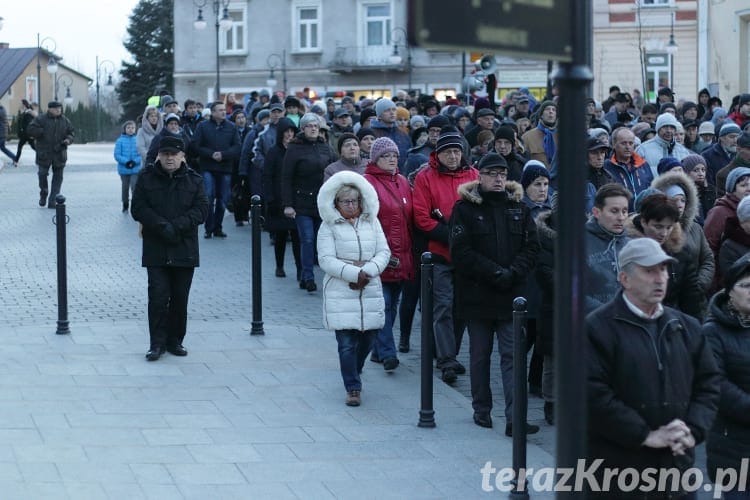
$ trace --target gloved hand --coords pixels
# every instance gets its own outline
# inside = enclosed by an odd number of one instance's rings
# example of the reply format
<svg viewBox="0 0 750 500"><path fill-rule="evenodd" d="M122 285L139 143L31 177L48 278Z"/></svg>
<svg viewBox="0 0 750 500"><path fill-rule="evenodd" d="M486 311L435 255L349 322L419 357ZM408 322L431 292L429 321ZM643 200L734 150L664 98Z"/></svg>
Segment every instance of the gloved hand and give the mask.
<svg viewBox="0 0 750 500"><path fill-rule="evenodd" d="M349 283L350 289L355 290L361 290L365 288L370 281L367 275L364 271L360 271L358 275L358 281L355 283Z"/></svg>
<svg viewBox="0 0 750 500"><path fill-rule="evenodd" d="M159 224L161 231L161 235L164 240L169 243L179 243L180 239L179 235L174 226L169 222L162 222Z"/></svg>
<svg viewBox="0 0 750 500"><path fill-rule="evenodd" d="M136 163L132 160L130 160L125 163L126 168L130 169L134 168L135 164Z"/></svg>
<svg viewBox="0 0 750 500"><path fill-rule="evenodd" d="M496 287L502 289L507 289L511 287L513 283L513 274L511 270L503 267L498 267L493 276L493 282Z"/></svg>

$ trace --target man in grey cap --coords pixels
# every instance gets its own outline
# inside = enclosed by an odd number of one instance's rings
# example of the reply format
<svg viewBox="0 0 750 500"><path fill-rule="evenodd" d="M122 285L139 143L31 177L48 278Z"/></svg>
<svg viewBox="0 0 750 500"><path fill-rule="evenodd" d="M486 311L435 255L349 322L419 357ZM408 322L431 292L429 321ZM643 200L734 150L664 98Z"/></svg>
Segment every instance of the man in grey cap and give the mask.
<svg viewBox="0 0 750 500"><path fill-rule="evenodd" d="M680 481L668 481L650 484L646 471L651 468L684 471L693 466L695 446L703 440L714 419L719 401L719 375L710 347L702 334L699 322L680 311L661 305L667 291L669 262L674 262L652 238L640 238L629 241L619 253L620 270L618 277L622 289L611 301L586 316L587 355L588 430L588 462L603 459L594 475L602 487L601 476L605 470L633 468L639 473L636 488L654 498L683 498ZM621 498L620 481L610 481L607 489L588 498Z"/></svg>
<svg viewBox="0 0 750 500"><path fill-rule="evenodd" d="M67 148L74 140L74 127L67 117L62 115L62 104L56 101L49 101L47 113L38 115L27 127L27 133L36 140L36 163L38 167L38 174L40 193L39 206L44 207L46 203L49 209L55 208L55 197L60 191L63 179L63 170L67 161ZM48 179L50 167L53 171L51 193L48 187Z"/></svg>
<svg viewBox="0 0 750 500"><path fill-rule="evenodd" d="M706 177L710 186L718 186L716 177L718 172L733 160L737 152L737 142L739 137L742 132L739 126L733 123L728 123L721 126L718 133L718 141L704 150L701 154L706 161L707 170ZM717 187L723 188L723 182Z"/></svg>
<svg viewBox="0 0 750 500"><path fill-rule="evenodd" d="M353 133L351 114L346 108L339 108L334 111L334 116L329 135L329 144L334 151L338 151L338 141L342 134L347 133Z"/></svg>
<svg viewBox="0 0 750 500"><path fill-rule="evenodd" d="M716 179L717 183L721 183L717 188L717 195L721 196L724 194L724 190L719 188L720 186L724 186L730 172L740 167L750 168L750 132L744 132L739 135L736 141L736 154L732 160L724 167L719 170L716 174Z"/></svg>

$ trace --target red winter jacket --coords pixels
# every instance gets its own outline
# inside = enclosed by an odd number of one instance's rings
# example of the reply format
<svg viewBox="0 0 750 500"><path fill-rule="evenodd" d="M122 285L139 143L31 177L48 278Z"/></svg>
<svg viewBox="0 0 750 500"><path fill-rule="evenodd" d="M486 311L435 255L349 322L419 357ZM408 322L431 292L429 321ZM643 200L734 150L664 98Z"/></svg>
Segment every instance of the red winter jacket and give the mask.
<svg viewBox="0 0 750 500"><path fill-rule="evenodd" d="M477 170L469 166L464 166L454 171L450 171L439 165L437 154L434 150L430 155L428 168L422 169L415 178L413 195L414 205L414 219L416 228L424 232L428 240L428 250L450 263L449 238L449 221L455 202L459 200L458 188L463 184L478 179L479 175ZM440 221L432 213L437 207L444 218Z"/></svg>
<svg viewBox="0 0 750 500"><path fill-rule="evenodd" d="M395 267L388 266L380 276L382 282L394 282L415 279L415 267L412 248L413 214L413 205L411 189L407 180L397 171L390 173L378 167L373 162L366 167L364 176L376 190L380 205L378 217L391 251L391 257L399 259L399 265Z"/></svg>

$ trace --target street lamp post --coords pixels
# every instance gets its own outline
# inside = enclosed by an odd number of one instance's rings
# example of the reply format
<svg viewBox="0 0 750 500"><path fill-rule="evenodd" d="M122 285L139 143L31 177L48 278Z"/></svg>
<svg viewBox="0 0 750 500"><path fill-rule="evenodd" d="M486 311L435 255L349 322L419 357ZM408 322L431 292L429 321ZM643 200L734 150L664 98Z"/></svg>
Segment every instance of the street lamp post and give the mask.
<svg viewBox="0 0 750 500"><path fill-rule="evenodd" d="M275 53L270 54L267 59L267 64L270 70L269 78L266 81L267 85L273 89L277 84L274 73L275 69L281 66L282 73L283 91L285 96L287 93L287 75L285 58L286 60L286 50L284 49L281 56Z"/></svg>
<svg viewBox="0 0 750 500"><path fill-rule="evenodd" d="M37 32L37 80L36 99L41 107L41 68L40 55L42 50L52 53L56 50L56 42L50 37L45 37L44 39L40 39L40 34ZM47 67L48 72L52 75L57 71L57 64L54 57L50 57ZM51 50L44 46L45 43L53 45Z"/></svg>
<svg viewBox="0 0 750 500"><path fill-rule="evenodd" d="M674 92L674 66L673 62L674 56L678 50L678 46L675 40L674 33L674 26L675 14L673 11L671 17L670 35L668 43L666 47L666 51L669 56L670 72L670 87Z"/></svg>
<svg viewBox="0 0 750 500"><path fill-rule="evenodd" d="M392 39L394 37L393 52L389 59L392 64L396 65L401 63L402 59L398 48L401 43L405 47L407 54L407 62L408 84L407 94L411 92L412 82L412 59L411 48L408 43L406 29L399 27L397 27L392 30ZM400 34L399 39L393 36L394 32Z"/></svg>
<svg viewBox="0 0 750 500"><path fill-rule="evenodd" d="M98 56L96 56L96 83L95 87L96 95L96 130L97 142L102 140L101 134L100 115L100 74L103 66L107 74L107 81L105 85L108 87L112 87L112 74L115 70L115 66L113 62L109 60L104 60L100 62Z"/></svg>
<svg viewBox="0 0 750 500"><path fill-rule="evenodd" d="M215 34L216 56L216 75L215 98L218 101L220 97L220 67L219 40L220 32L226 32L230 30L233 24L228 14L228 10L229 0L213 0L212 5L215 18ZM198 30L202 30L206 28L207 24L203 17L203 9L206 5L208 0L193 0L194 5L198 8L198 15L194 23L194 28Z"/></svg>

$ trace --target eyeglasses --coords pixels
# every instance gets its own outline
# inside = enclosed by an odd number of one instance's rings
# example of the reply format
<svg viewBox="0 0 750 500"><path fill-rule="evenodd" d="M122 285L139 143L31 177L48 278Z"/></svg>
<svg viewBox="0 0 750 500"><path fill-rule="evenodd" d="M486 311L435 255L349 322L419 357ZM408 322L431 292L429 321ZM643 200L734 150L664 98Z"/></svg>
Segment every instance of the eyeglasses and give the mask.
<svg viewBox="0 0 750 500"><path fill-rule="evenodd" d="M399 155L396 153L385 153L381 155L380 158L391 159L398 159Z"/></svg>
<svg viewBox="0 0 750 500"><path fill-rule="evenodd" d="M344 200L337 200L338 205L349 206L356 206L360 203L358 199L346 199Z"/></svg>
<svg viewBox="0 0 750 500"><path fill-rule="evenodd" d="M507 178L507 171L504 171L493 170L489 171L484 171L480 172L480 175L484 175L492 178L496 178L498 177L503 178Z"/></svg>

